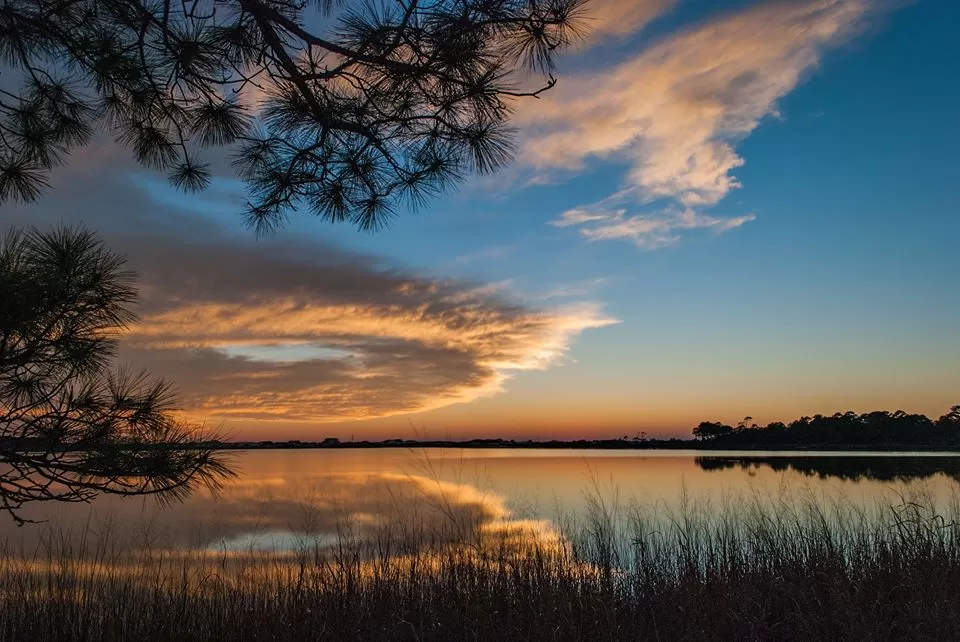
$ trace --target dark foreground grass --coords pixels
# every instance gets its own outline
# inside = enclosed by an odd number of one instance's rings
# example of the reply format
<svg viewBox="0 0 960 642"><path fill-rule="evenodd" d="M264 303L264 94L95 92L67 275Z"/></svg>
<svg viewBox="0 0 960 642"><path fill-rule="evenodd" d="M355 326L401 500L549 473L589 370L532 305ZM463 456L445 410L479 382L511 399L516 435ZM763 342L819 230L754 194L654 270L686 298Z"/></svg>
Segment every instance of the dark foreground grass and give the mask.
<svg viewBox="0 0 960 642"><path fill-rule="evenodd" d="M5 640L484 640L887 640L960 638L960 535L951 518L912 502L866 512L840 503L742 501L713 510L688 506L677 514L665 515L607 505L597 500L579 525L569 525L562 541L540 537L518 544L517 534L457 545L422 542L398 557L390 541L358 542L345 537L335 547L303 552L293 558L189 557L159 552L130 565L101 552L52 551L29 558L7 556L0 564L0 637Z"/></svg>

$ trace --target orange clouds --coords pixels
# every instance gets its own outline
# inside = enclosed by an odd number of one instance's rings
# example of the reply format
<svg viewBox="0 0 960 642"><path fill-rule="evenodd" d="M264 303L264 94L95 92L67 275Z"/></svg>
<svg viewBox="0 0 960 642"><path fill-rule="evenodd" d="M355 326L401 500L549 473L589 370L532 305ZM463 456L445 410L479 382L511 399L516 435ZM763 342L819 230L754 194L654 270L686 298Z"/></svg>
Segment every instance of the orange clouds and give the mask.
<svg viewBox="0 0 960 642"><path fill-rule="evenodd" d="M141 257L147 287L144 318L131 331L124 342L125 357L177 381L188 413L198 417L324 421L391 416L447 406L497 392L514 371L544 369L558 362L581 331L615 323L590 304L539 311L517 304L492 289L405 275L379 268L368 259L335 254L324 262L290 257L289 248L261 246L256 251L233 248L178 248L174 263Z"/></svg>
<svg viewBox="0 0 960 642"><path fill-rule="evenodd" d="M642 247L657 247L683 229L737 226L703 218L689 209L714 205L740 184L732 172L745 162L735 149L735 144L755 129L764 117L777 114L776 102L796 87L806 73L816 67L828 48L844 42L862 26L872 7L868 0L808 0L763 4L737 14L725 16L664 39L603 72L591 71L563 79L556 89L534 105L524 106L519 115L525 139L520 158L542 172L556 168L579 169L592 157L621 159L629 164L624 191L612 197L616 206L628 201L643 204L666 198L680 206L661 215L646 214L638 219L606 206L585 219L582 212L565 214L559 225L592 224L583 234L589 238L630 238Z"/></svg>
<svg viewBox="0 0 960 642"><path fill-rule="evenodd" d="M559 532L548 520L520 518L508 505L505 497L472 484L398 471L391 461L372 456L352 463L341 458L328 463L334 471L315 472L316 459L285 461L283 471L261 471L265 457L242 457L243 476L228 481L216 494L204 489L190 496L177 510L160 512L161 506L123 503L117 498L101 498L92 517L88 505L72 505L53 510L33 505L31 516L49 521L59 535L51 545L73 546L74 550L93 555L103 551L95 545L84 549L79 539L108 541L118 564L148 557L158 560L165 556L185 557L267 555L282 559L309 553L323 553L340 545L356 546L365 556L388 548L396 554L431 553L464 546L487 547L504 553L504 544L519 552L534 544L553 551L563 544ZM17 536L15 524L0 521L0 534L15 542ZM98 523L98 514L108 514L107 522Z"/></svg>
<svg viewBox="0 0 960 642"><path fill-rule="evenodd" d="M587 8L587 28L591 31L586 35L588 44L594 44L604 37L609 36L626 36L640 30L647 24L668 11L678 4L679 0L591 0Z"/></svg>

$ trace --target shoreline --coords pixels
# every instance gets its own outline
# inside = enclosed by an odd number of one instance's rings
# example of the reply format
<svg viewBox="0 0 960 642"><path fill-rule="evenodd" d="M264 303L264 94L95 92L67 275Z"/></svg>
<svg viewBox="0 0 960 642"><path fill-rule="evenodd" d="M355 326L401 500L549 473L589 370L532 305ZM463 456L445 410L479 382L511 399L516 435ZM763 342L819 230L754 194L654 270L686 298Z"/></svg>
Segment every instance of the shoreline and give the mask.
<svg viewBox="0 0 960 642"><path fill-rule="evenodd" d="M354 449L483 449L528 450L670 450L701 451L706 453L727 451L736 452L801 452L820 453L827 452L850 453L877 452L906 453L940 453L946 456L960 456L960 445L876 444L712 444L689 440L582 440L566 441L562 440L540 441L484 440L451 441L445 440L407 440L395 439L379 441L335 442L328 440L319 442L290 441L282 442L265 441L259 442L221 442L212 446L221 450L295 450L304 449L331 450Z"/></svg>

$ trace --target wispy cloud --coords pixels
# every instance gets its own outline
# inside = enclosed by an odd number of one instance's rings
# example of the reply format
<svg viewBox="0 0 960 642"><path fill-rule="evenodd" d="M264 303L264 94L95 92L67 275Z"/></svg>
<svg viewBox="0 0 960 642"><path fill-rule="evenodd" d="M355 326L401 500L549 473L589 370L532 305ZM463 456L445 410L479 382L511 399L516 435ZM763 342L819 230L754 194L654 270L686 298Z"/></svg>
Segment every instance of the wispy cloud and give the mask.
<svg viewBox="0 0 960 642"><path fill-rule="evenodd" d="M414 272L381 257L353 253L318 238L279 237L254 243L235 231L238 222L200 215L196 204L184 204L180 198L158 198L154 183L134 180L122 170L122 156L107 154L104 161L111 170L92 174L80 163L61 168L53 192L34 206L15 205L5 208L0 228L10 225L86 224L102 231L110 247L127 255L141 285L141 319L123 339L120 360L176 382L182 409L192 418L323 422L391 416L442 407L497 393L516 372L549 368L560 363L581 331L617 323L596 304L583 302L562 306L537 306L513 296L507 283L482 283Z"/></svg>
<svg viewBox="0 0 960 642"><path fill-rule="evenodd" d="M200 417L300 420L315 422L381 417L416 412L467 401L498 392L515 371L546 369L560 360L580 331L616 323L591 304L539 310L518 302L494 288L412 275L378 265L376 260L324 248L323 259L305 258L301 248L262 244L254 248L203 246L155 247L139 252L134 262L145 283L144 315L124 341L123 356L177 381L187 412Z"/></svg>
<svg viewBox="0 0 960 642"><path fill-rule="evenodd" d="M463 254L458 256L454 259L454 263L463 265L478 262L483 262L494 261L506 258L515 252L516 247L508 245L500 245L481 249L476 251Z"/></svg>
<svg viewBox="0 0 960 642"><path fill-rule="evenodd" d="M586 279L563 284L555 287L540 295L534 298L540 300L559 299L576 298L590 296L594 296L599 290L608 285L613 281L613 277L600 277L598 278Z"/></svg>
<svg viewBox="0 0 960 642"><path fill-rule="evenodd" d="M587 26L590 31L586 37L586 46L593 45L610 36L627 36L636 33L652 21L666 13L678 4L680 0L591 0L588 6L588 17Z"/></svg>
<svg viewBox="0 0 960 642"><path fill-rule="evenodd" d="M688 208L671 208L651 213L628 214L626 208L609 208L594 205L575 208L565 212L549 224L558 227L580 226L580 234L589 241L622 239L631 242L641 249L648 250L658 249L677 243L684 232L701 229L719 233L739 227L756 219L753 214L725 218L717 217Z"/></svg>
<svg viewBox="0 0 960 642"><path fill-rule="evenodd" d="M736 152L737 143L752 132L765 117L778 116L777 101L795 88L820 62L826 51L848 40L862 28L876 4L866 0L799 0L763 4L741 12L721 17L662 40L604 72L584 73L565 78L555 91L518 114L525 136L520 158L539 172L582 169L591 158L620 159L628 165L624 204L622 209L600 211L579 207L562 214L560 225L586 225L582 233L590 239L631 238L641 247L655 247L675 242L678 230L708 227L715 229L736 227L753 218L745 215L726 221L700 213L740 185L733 172L746 161ZM632 213L629 208L664 200L669 208L657 215Z"/></svg>

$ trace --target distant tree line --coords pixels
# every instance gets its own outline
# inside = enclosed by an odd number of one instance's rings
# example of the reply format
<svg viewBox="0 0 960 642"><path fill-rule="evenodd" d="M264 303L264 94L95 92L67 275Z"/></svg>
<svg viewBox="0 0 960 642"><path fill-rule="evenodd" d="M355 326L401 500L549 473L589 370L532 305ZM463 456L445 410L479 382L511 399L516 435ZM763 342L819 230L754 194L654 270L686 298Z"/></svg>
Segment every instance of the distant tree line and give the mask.
<svg viewBox="0 0 960 642"><path fill-rule="evenodd" d="M899 410L895 412L877 411L860 414L850 411L827 416L817 414L812 417L804 416L789 423L773 422L765 426L757 426L749 416L733 427L719 422L701 422L692 432L696 439L716 445L732 446L837 445L914 445L919 446L942 445L960 445L960 405L952 407L949 412L935 420L921 414L912 414Z"/></svg>

